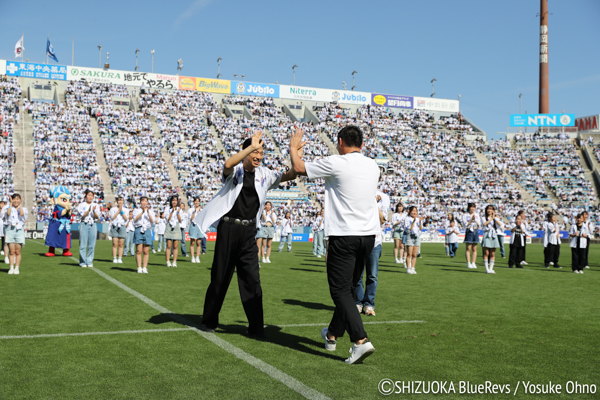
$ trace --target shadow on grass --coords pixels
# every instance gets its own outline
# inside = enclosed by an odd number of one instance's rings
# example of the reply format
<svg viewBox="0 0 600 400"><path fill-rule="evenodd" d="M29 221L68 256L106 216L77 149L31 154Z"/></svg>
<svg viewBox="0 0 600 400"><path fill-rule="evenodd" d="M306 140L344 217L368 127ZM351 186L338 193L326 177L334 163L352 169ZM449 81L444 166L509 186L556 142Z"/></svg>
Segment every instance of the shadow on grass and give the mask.
<svg viewBox="0 0 600 400"><path fill-rule="evenodd" d="M324 273L327 271L321 271L308 269L302 268L288 268L291 270L301 271L310 272Z"/></svg>
<svg viewBox="0 0 600 400"><path fill-rule="evenodd" d="M457 269L453 269L441 268L442 271L460 272L471 273L484 273L485 275L485 271L471 270Z"/></svg>
<svg viewBox="0 0 600 400"><path fill-rule="evenodd" d="M0 273L5 272L7 273L9 270L9 268L5 269L1 268L0 271Z"/></svg>
<svg viewBox="0 0 600 400"><path fill-rule="evenodd" d="M318 348L322 348L323 342L284 332L279 326L267 325L265 329L266 338L260 341L270 343L312 355L329 358L338 361L344 360L344 358L326 353L324 350L319 352ZM176 322L182 325L197 329L200 329L202 316L200 315L161 313L150 318L147 322L154 324L160 324L170 322ZM246 336L247 328L246 324L231 324L229 325L219 325L216 331L217 337L221 334L230 334Z"/></svg>
<svg viewBox="0 0 600 400"><path fill-rule="evenodd" d="M334 311L336 307L319 303L300 301L302 300L290 299L283 299L282 302L287 305L291 305L300 306L310 309L317 310L323 310Z"/></svg>
<svg viewBox="0 0 600 400"><path fill-rule="evenodd" d="M137 268L133 268L115 267L111 267L112 270L116 270L128 272L133 272L137 273Z"/></svg>
<svg viewBox="0 0 600 400"><path fill-rule="evenodd" d="M403 268L401 269L392 270L379 268L378 271L381 272L401 273L406 273L406 269Z"/></svg>
<svg viewBox="0 0 600 400"><path fill-rule="evenodd" d="M324 263L301 263L299 265L305 266L322 267L320 268L326 267L326 264Z"/></svg>

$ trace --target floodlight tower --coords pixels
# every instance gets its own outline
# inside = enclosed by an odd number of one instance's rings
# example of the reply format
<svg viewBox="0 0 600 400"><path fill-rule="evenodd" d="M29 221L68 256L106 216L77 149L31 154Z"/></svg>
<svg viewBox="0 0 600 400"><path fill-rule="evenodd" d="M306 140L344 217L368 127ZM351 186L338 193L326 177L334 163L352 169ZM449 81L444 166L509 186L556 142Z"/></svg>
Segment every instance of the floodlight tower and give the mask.
<svg viewBox="0 0 600 400"><path fill-rule="evenodd" d="M540 38L539 61L539 114L545 114L549 113L549 89L548 40L548 0L540 0L540 11L539 15L540 19Z"/></svg>

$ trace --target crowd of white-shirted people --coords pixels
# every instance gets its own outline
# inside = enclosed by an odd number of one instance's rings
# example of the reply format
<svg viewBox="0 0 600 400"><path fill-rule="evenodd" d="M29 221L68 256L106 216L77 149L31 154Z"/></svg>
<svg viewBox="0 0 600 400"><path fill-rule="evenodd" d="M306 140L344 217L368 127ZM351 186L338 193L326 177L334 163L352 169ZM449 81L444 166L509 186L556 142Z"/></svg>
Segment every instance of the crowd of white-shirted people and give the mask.
<svg viewBox="0 0 600 400"><path fill-rule="evenodd" d="M33 124L36 192L34 214L39 222L51 218L50 187L63 184L71 191L75 206L84 201L85 190L94 191L104 213L97 221L104 222L109 219L104 188L110 186L115 196L122 196L129 207L137 205L142 197L148 197L151 206L159 213L172 195L186 195L190 206L199 197L202 208L221 187L223 163L226 158L240 149L242 142L256 131L263 131L265 156L262 164L273 170L284 171L290 167L288 150L291 130L298 128L304 131L304 159L310 161L328 156L341 128L347 125L358 125L364 133L363 154L378 161L382 171L379 188L390 197L392 211L400 204L417 207L426 229L432 232L446 229L450 212L462 227L468 204L475 201L478 214L483 214L485 206L493 205L505 224L513 223L518 213L524 210L530 230L543 230L549 211L559 215L563 224L572 226L577 215L585 210L597 226L600 221L600 213L594 187L582 167L575 142L566 134L517 134L512 140L468 141L466 136L474 133L473 127L460 114L438 117L425 110L401 110L369 105L351 107L332 102L311 107L318 123L292 120L271 97L227 95L219 103L210 93L182 90L143 90L137 98L137 111L115 107L114 97L133 99L126 86L78 81L68 82L64 104L21 100L21 87L15 78L0 77L0 196L5 197L14 191L14 166L16 155L12 137L22 111L30 114ZM324 179L308 180L303 178L283 184L268 194L280 228L284 219L294 227L313 227L325 203ZM105 157L110 182L102 182L97 156ZM92 135L92 124L97 124L102 148L96 148ZM228 115L225 107L246 107L242 115ZM586 141L600 162L600 148L592 140ZM169 162L173 164L179 186L175 185L169 173ZM389 231L394 229L393 221L388 218L383 227ZM283 191L297 191L297 197ZM74 223L82 218L75 212ZM154 121L159 131L152 130Z"/></svg>
<svg viewBox="0 0 600 400"><path fill-rule="evenodd" d="M13 138L15 127L20 122L20 106L19 102L21 97L22 91L17 78L10 78L0 74L0 198L6 198L14 192L14 165L16 162L16 156Z"/></svg>

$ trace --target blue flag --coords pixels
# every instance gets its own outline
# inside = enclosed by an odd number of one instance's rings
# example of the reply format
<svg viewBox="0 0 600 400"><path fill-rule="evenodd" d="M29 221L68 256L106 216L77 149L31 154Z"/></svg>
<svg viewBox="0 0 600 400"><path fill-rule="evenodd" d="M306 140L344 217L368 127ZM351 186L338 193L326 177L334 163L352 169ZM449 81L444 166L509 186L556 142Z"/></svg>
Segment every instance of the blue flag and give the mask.
<svg viewBox="0 0 600 400"><path fill-rule="evenodd" d="M57 62L59 62L59 61L56 56L53 47L50 42L48 37L47 42L47 48L46 50L47 56Z"/></svg>

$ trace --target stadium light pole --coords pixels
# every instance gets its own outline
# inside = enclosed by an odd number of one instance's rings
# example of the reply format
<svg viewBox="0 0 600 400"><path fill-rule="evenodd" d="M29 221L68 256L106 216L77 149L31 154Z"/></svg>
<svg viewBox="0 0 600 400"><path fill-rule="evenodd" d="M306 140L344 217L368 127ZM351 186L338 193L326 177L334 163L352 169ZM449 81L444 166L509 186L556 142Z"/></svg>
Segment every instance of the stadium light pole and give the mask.
<svg viewBox="0 0 600 400"><path fill-rule="evenodd" d="M177 75L179 75L179 70L180 72L183 68L183 61L184 60L180 59L178 60L177 61Z"/></svg>
<svg viewBox="0 0 600 400"><path fill-rule="evenodd" d="M344 90L348 89L347 88L347 85L345 81L342 81L342 85Z"/></svg>
<svg viewBox="0 0 600 400"><path fill-rule="evenodd" d="M295 71L298 66L295 63L292 68L293 70L293 84L295 87Z"/></svg>
<svg viewBox="0 0 600 400"><path fill-rule="evenodd" d="M155 50L153 50L155 49L151 50L151 71L153 74L153 70L154 56Z"/></svg>
<svg viewBox="0 0 600 400"><path fill-rule="evenodd" d="M220 79L221 78L220 67L220 63L222 60L221 56L220 58L219 56L217 60L218 66L218 70L217 79Z"/></svg>
<svg viewBox="0 0 600 400"><path fill-rule="evenodd" d="M106 52L106 61L105 68L107 64L108 66L109 64L109 52Z"/></svg>
<svg viewBox="0 0 600 400"><path fill-rule="evenodd" d="M101 58L102 46L100 45L97 46L99 50L99 68L101 68Z"/></svg>
<svg viewBox="0 0 600 400"><path fill-rule="evenodd" d="M357 72L355 69L352 73L352 77L353 81L352 91L354 91L356 87L355 84L355 76L357 73Z"/></svg>
<svg viewBox="0 0 600 400"><path fill-rule="evenodd" d="M435 96L434 87L434 82L438 80L434 78L431 80L432 88L432 93L430 97L434 98L433 97Z"/></svg>
<svg viewBox="0 0 600 400"><path fill-rule="evenodd" d="M138 71L138 57L139 49L136 48L135 52L136 58L136 62L135 71Z"/></svg>
<svg viewBox="0 0 600 400"><path fill-rule="evenodd" d="M245 75L243 74L241 75L242 81L244 81Z"/></svg>

